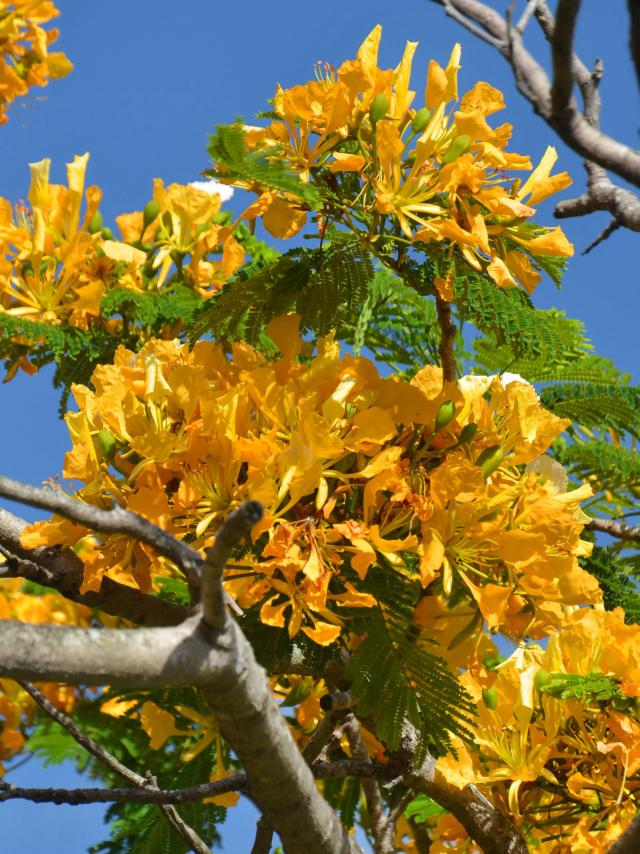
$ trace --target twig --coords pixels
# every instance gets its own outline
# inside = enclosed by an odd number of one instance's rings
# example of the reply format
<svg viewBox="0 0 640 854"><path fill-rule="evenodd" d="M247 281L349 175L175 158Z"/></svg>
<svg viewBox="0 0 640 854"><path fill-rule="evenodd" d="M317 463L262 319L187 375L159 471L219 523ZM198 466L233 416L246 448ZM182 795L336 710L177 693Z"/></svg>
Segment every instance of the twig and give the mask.
<svg viewBox="0 0 640 854"><path fill-rule="evenodd" d="M492 46L498 48L502 48L502 42L486 31L477 26L470 20L463 15L450 0L441 0L448 15L467 29L467 30Z"/></svg>
<svg viewBox="0 0 640 854"><path fill-rule="evenodd" d="M79 788L75 789L55 788L36 788L18 787L0 779L0 802L17 799L24 799L39 803L69 804L78 805L82 804L115 802L124 803L177 804L196 802L212 797L234 791L247 792L249 784L246 773L237 773L217 781L179 789L156 789L144 777L145 787L128 788ZM310 767L315 779L332 779L353 776L386 780L389 776L389 769L385 765L359 762L354 760L342 760L332 763L316 763Z"/></svg>
<svg viewBox="0 0 640 854"><path fill-rule="evenodd" d="M639 84L640 86L640 4L635 0L627 0L628 9L630 18L630 41L629 45L631 54Z"/></svg>
<svg viewBox="0 0 640 854"><path fill-rule="evenodd" d="M589 529L605 533L623 540L634 541L640 542L640 527L628 526L609 519L602 519L592 518L586 526Z"/></svg>
<svg viewBox="0 0 640 854"><path fill-rule="evenodd" d="M157 552L173 561L184 573L191 587L195 589L199 588L201 570L203 562L199 554L189 547L147 520L118 506L106 511L72 498L52 489L42 489L0 476L0 495L31 506L49 510L65 518L79 523L99 532L126 534L154 548Z"/></svg>
<svg viewBox="0 0 640 854"><path fill-rule="evenodd" d="M526 7L516 25L515 28L521 35L523 33L530 19L534 13L538 4L538 0L528 0Z"/></svg>
<svg viewBox="0 0 640 854"><path fill-rule="evenodd" d="M493 38L495 47L511 65L519 89L542 117L572 149L586 158L615 173L636 186L640 186L640 152L605 134L591 123L579 110L574 98L570 98L562 112L553 109L551 83L544 69L525 48L517 28L512 28L515 35L509 44L508 24L496 10L478 0L431 0L444 7L446 13L452 16L452 11L465 19L465 27L475 23L487 34ZM561 107L567 84L564 78L556 86L556 108ZM567 0L565 21L570 22L572 9L577 0ZM562 68L562 63L558 52L557 60ZM540 8L538 4L535 14L537 18Z"/></svg>
<svg viewBox="0 0 640 854"><path fill-rule="evenodd" d="M581 255L586 255L590 252L597 246L609 237L616 230L621 227L621 223L613 217L609 223L597 237L582 251Z"/></svg>
<svg viewBox="0 0 640 854"><path fill-rule="evenodd" d="M21 686L50 717L58 723L83 747L91 754L120 776L137 786L144 789L159 791L157 780L150 775L143 777L124 765L114 756L99 745L87 735L80 730L71 718L52 704L39 690L33 683L25 680L18 682ZM197 854L211 854L211 850L195 831L182 819L173 805L163 804L159 807L174 828Z"/></svg>
<svg viewBox="0 0 640 854"><path fill-rule="evenodd" d="M248 501L232 512L226 519L217 533L214 545L207 552L203 570L201 593L204 623L211 628L219 630L223 628L227 617L225 605L225 594L222 582L225 565L232 551L250 532L252 527L263 518L263 507L258 501Z"/></svg>
<svg viewBox="0 0 640 854"><path fill-rule="evenodd" d="M439 349L444 381L456 381L457 370L454 352L454 347L456 336L456 327L452 320L451 304L437 295L436 298L436 306L438 319L441 331L441 338Z"/></svg>
<svg viewBox="0 0 640 854"><path fill-rule="evenodd" d="M392 831L389 826L389 820L385 815L385 809L380 790L376 780L370 779L362 781L362 788L364 793L370 825L374 840L374 851L378 854L393 854L394 850L392 835ZM345 727L345 731L353 757L363 762L371 762L362 738L358 720L353 714Z"/></svg>

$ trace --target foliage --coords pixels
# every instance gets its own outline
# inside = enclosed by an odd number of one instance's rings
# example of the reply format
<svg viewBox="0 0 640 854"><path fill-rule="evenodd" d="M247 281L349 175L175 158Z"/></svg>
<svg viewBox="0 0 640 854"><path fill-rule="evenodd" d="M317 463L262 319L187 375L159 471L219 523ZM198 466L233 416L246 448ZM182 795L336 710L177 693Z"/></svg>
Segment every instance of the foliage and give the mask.
<svg viewBox="0 0 640 854"><path fill-rule="evenodd" d="M203 553L230 511L247 499L261 501L266 516L228 561L224 588L244 611L239 623L264 667L292 736L303 750L323 720L324 695L349 691L366 755L393 768L414 733L413 767L428 758L450 791L472 785L496 805L540 852L603 850L629 824L640 803L640 597L635 582L640 566L635 544L594 545L584 508L616 519L639 512L640 472L634 445L640 431L640 392L613 364L595 354L581 322L535 306L531 295L545 273L558 287L572 248L560 229L536 225L533 206L570 183L567 173L550 175L557 156L551 147L524 183L510 174L532 168L528 157L506 151L511 126L491 127L486 118L504 107L502 94L485 82L458 97L459 45L445 67L429 64L424 105L414 109L409 85L414 43L394 70L377 66L380 27L374 28L352 61L317 68L316 81L275 92L267 126L219 125L209 141L212 181L166 187L159 178L144 209L116 217L119 239L102 223L100 188L84 186L88 154L69 163L67 187L49 184L49 160L33 164L27 205L0 200L0 349L9 378L53 362L64 402L72 389L78 410L65 413L71 440L60 485L87 504L131 509ZM121 761L173 788L221 778L237 766L204 699L192 688L126 693L49 684L41 687L50 700ZM22 548L71 548L83 564L79 594L101 591L104 578L189 606L189 590L172 563L119 534L101 534L56 516L23 531ZM29 750L47 764L69 760L110 787L122 782L37 709L17 682L0 681L1 759ZM0 111L27 86L67 72L66 58L27 46L43 43L39 24L16 4L0 4L0 21L13 36L1 44L5 86ZM83 626L122 622L8 574L0 580L1 619ZM184 845L156 806L117 803L107 811L112 836L95 847L96 854L184 850ZM419 794L398 819L397 849L411 852L427 832L436 850L474 845L448 809ZM347 828L368 823L362 784L352 777L324 780L321 790ZM209 845L239 795L235 792L179 808L183 817ZM255 195L236 220L220 208L231 186ZM308 238L282 253L255 236L257 220L276 239ZM391 784L381 795L390 810L409 801L403 784ZM330 758L352 757L350 739L335 737ZM512 655L497 656L496 634L516 645ZM455 336L446 336L446 311L457 324Z"/></svg>

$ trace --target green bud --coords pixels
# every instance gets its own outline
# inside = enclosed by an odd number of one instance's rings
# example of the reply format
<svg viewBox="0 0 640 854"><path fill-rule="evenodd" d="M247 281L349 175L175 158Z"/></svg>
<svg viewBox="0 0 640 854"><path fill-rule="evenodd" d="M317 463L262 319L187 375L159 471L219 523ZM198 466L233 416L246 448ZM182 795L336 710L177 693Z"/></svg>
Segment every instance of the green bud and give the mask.
<svg viewBox="0 0 640 854"><path fill-rule="evenodd" d="M160 206L158 202L152 199L153 200L148 201L143 210L143 226L145 230L148 225L156 219L160 212Z"/></svg>
<svg viewBox="0 0 640 854"><path fill-rule="evenodd" d="M482 690L482 696L483 702L486 707L491 710L495 710L497 706L497 689L495 686L490 688Z"/></svg>
<svg viewBox="0 0 640 854"><path fill-rule="evenodd" d="M552 678L552 675L544 669L540 668L536 673L534 677L534 684L535 688L539 691L546 685L549 683Z"/></svg>
<svg viewBox="0 0 640 854"><path fill-rule="evenodd" d="M455 137L448 149L442 157L442 164L450 164L463 154L467 152L471 146L471 137L467 134L463 134Z"/></svg>
<svg viewBox="0 0 640 854"><path fill-rule="evenodd" d="M112 240L114 235L111 229L107 227L105 227L101 229L102 237L106 240Z"/></svg>
<svg viewBox="0 0 640 854"><path fill-rule="evenodd" d="M471 442L474 438L478 430L478 426L475 422L471 422L463 427L459 437L459 444L467 444Z"/></svg>
<svg viewBox="0 0 640 854"><path fill-rule="evenodd" d="M505 660L502 656L498 655L488 655L483 658L483 664L488 670L493 671Z"/></svg>
<svg viewBox="0 0 640 854"><path fill-rule="evenodd" d="M32 262L28 259L21 262L21 274L23 277L30 276L34 276L34 270Z"/></svg>
<svg viewBox="0 0 640 854"><path fill-rule="evenodd" d="M503 449L499 444L486 449L481 452L476 461L476 465L481 469L484 477L487 478L498 468L503 459L504 455Z"/></svg>
<svg viewBox="0 0 640 854"><path fill-rule="evenodd" d="M103 218L101 212L97 209L87 225L87 229L90 234L95 234L101 230L103 225Z"/></svg>
<svg viewBox="0 0 640 854"><path fill-rule="evenodd" d="M385 117L387 109L388 103L385 93L378 93L374 98L371 104L369 112L369 116L371 123L374 127L377 122Z"/></svg>
<svg viewBox="0 0 640 854"><path fill-rule="evenodd" d="M117 442L113 435L107 429L102 429L95 435L95 442L98 450L103 458L109 463L113 460L117 447Z"/></svg>
<svg viewBox="0 0 640 854"><path fill-rule="evenodd" d="M450 423L455 414L455 406L454 402L450 400L446 400L441 405L436 416L435 425L435 432L438 432Z"/></svg>
<svg viewBox="0 0 640 854"><path fill-rule="evenodd" d="M432 115L432 111L425 107L417 111L412 122L412 130L416 133L422 133L428 125Z"/></svg>

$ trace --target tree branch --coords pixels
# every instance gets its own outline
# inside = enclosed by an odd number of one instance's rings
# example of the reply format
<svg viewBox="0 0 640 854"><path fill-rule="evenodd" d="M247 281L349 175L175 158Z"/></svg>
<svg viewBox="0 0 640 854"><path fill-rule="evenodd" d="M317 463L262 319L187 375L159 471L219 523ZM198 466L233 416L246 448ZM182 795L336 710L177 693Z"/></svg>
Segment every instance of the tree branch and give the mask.
<svg viewBox="0 0 640 854"><path fill-rule="evenodd" d="M157 781L151 777L143 777L130 769L79 729L70 717L55 707L39 690L36 686L27 681L21 681L20 685L36 702L42 710L67 731L81 745L91 754L120 776L140 788L158 790ZM211 850L195 831L182 818L173 805L163 804L159 807L167 819L174 828L196 854L211 854Z"/></svg>
<svg viewBox="0 0 640 854"><path fill-rule="evenodd" d="M172 560L186 576L191 587L195 590L199 589L203 561L199 554L189 547L147 520L118 506L108 510L103 510L67 496L60 491L37 488L0 475L0 495L30 506L48 510L100 532L125 534L154 548L159 554Z"/></svg>
<svg viewBox="0 0 640 854"><path fill-rule="evenodd" d="M438 295L436 295L436 306L438 319L441 331L441 338L439 349L444 381L456 381L457 369L454 352L454 347L456 336L456 327L452 320L451 304L443 299Z"/></svg>
<svg viewBox="0 0 640 854"><path fill-rule="evenodd" d="M551 91L551 123L571 121L570 106L574 83L574 62L573 43L577 18L580 7L580 0L559 0L557 7L556 19L551 41L553 73L553 79Z"/></svg>
<svg viewBox="0 0 640 854"><path fill-rule="evenodd" d="M0 549L6 558L6 562L0 565L0 577L21 577L54 589L67 599L144 626L168 626L180 624L189 614L189 610L183 606L146 594L104 576L99 591L78 592L83 576L83 563L71 549L45 548L26 550L20 545L20 534L29 523L0 508Z"/></svg>
<svg viewBox="0 0 640 854"><path fill-rule="evenodd" d="M640 816L636 816L631 822L625 830L609 848L607 854L636 854L640 849Z"/></svg>
<svg viewBox="0 0 640 854"><path fill-rule="evenodd" d="M225 606L225 594L222 582L225 565L233 549L243 539L249 535L253 526L263 518L263 506L257 501L248 501L230 513L217 533L214 544L207 552L203 570L201 593L204 622L213 629L223 629L228 618L227 610Z"/></svg>
<svg viewBox="0 0 640 854"><path fill-rule="evenodd" d="M636 186L640 186L640 153L599 130L590 120L590 116L581 114L574 97L565 100L568 84L566 56L561 51L558 36L555 63L560 76L555 85L555 104L551 83L545 70L524 47L518 27L510 27L496 10L477 0L431 0L444 8L450 16L453 11L467 22L478 25L484 33L492 38L496 47L512 67L518 88L530 102L538 114L554 129L567 145L587 159L613 172ZM577 12L578 0L566 0L561 5L563 9L562 29L565 34L572 31L572 19ZM537 3L535 14L539 18L541 3ZM550 30L544 33L551 42ZM575 70L575 61L571 66Z"/></svg>
<svg viewBox="0 0 640 854"><path fill-rule="evenodd" d="M628 9L630 18L630 41L629 46L636 73L638 80L638 84L640 87L640 4L635 0L627 0Z"/></svg>
<svg viewBox="0 0 640 854"><path fill-rule="evenodd" d="M394 854L394 848L392 834L396 823L387 820L383 801L377 781L373 779L363 780L362 787L367 807L369 822L374 839L374 851L378 854ZM345 731L353 757L365 763L370 761L369 757L360 732L359 722L355 716L351 715L349 722L345 725ZM391 825L391 833L388 826Z"/></svg>
<svg viewBox="0 0 640 854"><path fill-rule="evenodd" d="M623 540L634 541L640 542L640 527L628 526L610 519L601 519L593 518L585 525L589 529L605 533Z"/></svg>

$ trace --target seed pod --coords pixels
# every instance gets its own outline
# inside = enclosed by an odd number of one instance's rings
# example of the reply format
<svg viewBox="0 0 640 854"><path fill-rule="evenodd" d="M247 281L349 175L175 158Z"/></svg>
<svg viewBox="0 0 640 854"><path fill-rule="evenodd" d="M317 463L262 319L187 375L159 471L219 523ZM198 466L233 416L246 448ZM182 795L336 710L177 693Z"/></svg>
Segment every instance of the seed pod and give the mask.
<svg viewBox="0 0 640 854"><path fill-rule="evenodd" d="M152 199L153 200L148 201L143 210L143 226L145 230L148 225L156 219L160 211L160 206L158 202Z"/></svg>
<svg viewBox="0 0 640 854"><path fill-rule="evenodd" d="M542 668L540 668L536 673L534 677L534 684L535 688L539 691L546 685L551 681L552 675L547 671Z"/></svg>
<svg viewBox="0 0 640 854"><path fill-rule="evenodd" d="M442 157L442 164L450 164L463 154L467 152L471 146L471 137L467 134L461 134L463 135L456 136L445 153Z"/></svg>
<svg viewBox="0 0 640 854"><path fill-rule="evenodd" d="M499 445L484 449L476 460L476 465L481 469L484 477L487 478L499 467L503 459L504 455L503 448Z"/></svg>
<svg viewBox="0 0 640 854"><path fill-rule="evenodd" d="M105 227L101 229L102 237L106 240L112 240L113 238L113 234L112 230L108 227Z"/></svg>
<svg viewBox="0 0 640 854"><path fill-rule="evenodd" d="M491 710L495 710L497 706L497 689L495 686L490 688L482 690L482 696L483 702L486 707Z"/></svg>
<svg viewBox="0 0 640 854"><path fill-rule="evenodd" d="M425 107L424 107L417 111L412 122L412 130L416 133L422 133L428 125L432 115L432 111Z"/></svg>
<svg viewBox="0 0 640 854"><path fill-rule="evenodd" d="M103 459L110 463L113 459L117 448L117 442L113 435L106 429L100 429L95 437L95 441L97 448Z"/></svg>
<svg viewBox="0 0 640 854"><path fill-rule="evenodd" d="M385 117L387 109L388 103L386 95L381 92L375 96L371 104L369 112L369 116L372 126L375 126L377 122Z"/></svg>
<svg viewBox="0 0 640 854"><path fill-rule="evenodd" d="M435 425L435 432L438 432L450 423L455 414L455 406L454 402L450 400L446 400L441 405L436 416Z"/></svg>
<svg viewBox="0 0 640 854"><path fill-rule="evenodd" d="M478 427L476 423L472 422L466 425L465 425L461 432L458 440L460 444L466 444L471 442L477 433Z"/></svg>
<svg viewBox="0 0 640 854"><path fill-rule="evenodd" d="M101 213L98 209L92 216L87 226L88 234L95 234L101 230L103 225L103 218Z"/></svg>

